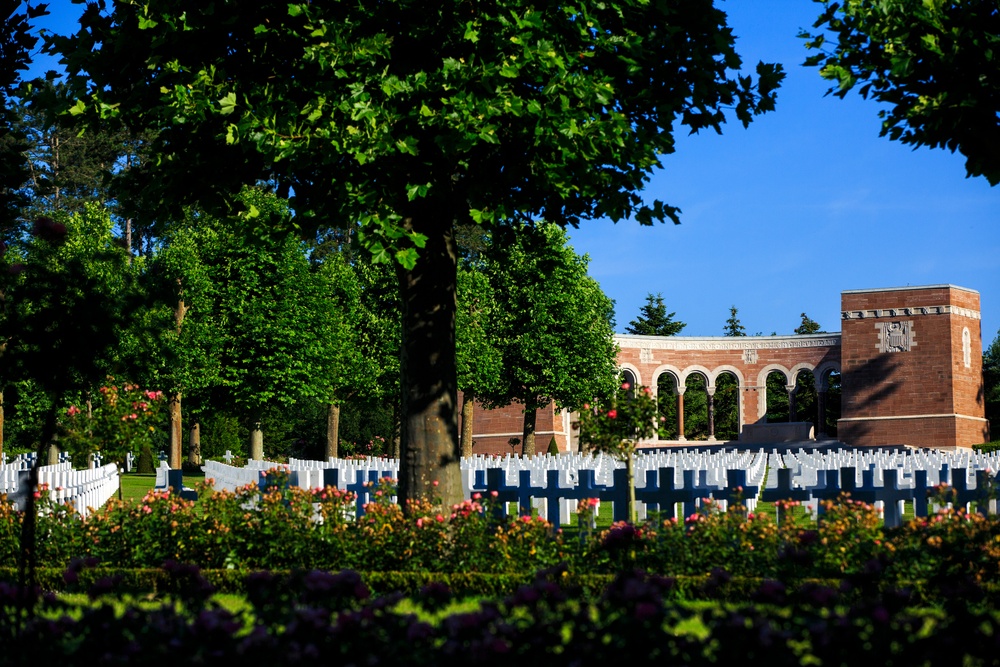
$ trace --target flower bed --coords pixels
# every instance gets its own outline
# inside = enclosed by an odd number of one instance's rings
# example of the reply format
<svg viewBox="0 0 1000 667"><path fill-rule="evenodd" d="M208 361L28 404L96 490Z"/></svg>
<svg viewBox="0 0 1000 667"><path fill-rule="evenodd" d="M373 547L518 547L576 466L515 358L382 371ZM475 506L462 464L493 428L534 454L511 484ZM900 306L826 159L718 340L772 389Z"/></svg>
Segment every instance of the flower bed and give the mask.
<svg viewBox="0 0 1000 667"><path fill-rule="evenodd" d="M263 492L249 486L231 494L202 488L198 502L152 491L136 504L112 501L103 509L85 519L43 497L39 519L38 561L49 568L65 568L75 558L91 558L105 568L156 568L169 560L194 564L205 569L235 570L348 569L371 572L522 574L563 564L575 575L607 575L634 568L676 577L704 576L719 568L740 579L776 579L791 584L808 579L842 579L877 571L884 586L906 585L932 595L935 589L961 581L976 585L1000 580L1000 519L948 509L893 529L882 528L873 507L847 498L828 504L824 520L807 529L787 521L779 526L769 514L744 514L737 506L721 513L710 506L681 522L652 520L639 524L616 523L606 530L591 530L588 507L581 505L579 533L569 536L537 517L497 517L488 498L477 497L447 509L428 504L414 505L406 516L390 499L392 488L383 487L360 520L344 518L353 497L332 487L312 492L285 488L279 478ZM0 558L17 563L21 516L5 503L0 505Z"/></svg>

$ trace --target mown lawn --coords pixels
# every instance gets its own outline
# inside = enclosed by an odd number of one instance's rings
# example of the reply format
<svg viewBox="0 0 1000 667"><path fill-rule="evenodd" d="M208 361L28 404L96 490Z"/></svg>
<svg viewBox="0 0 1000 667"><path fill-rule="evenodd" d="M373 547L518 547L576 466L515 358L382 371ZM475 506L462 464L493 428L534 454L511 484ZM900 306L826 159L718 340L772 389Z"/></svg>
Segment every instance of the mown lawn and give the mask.
<svg viewBox="0 0 1000 667"><path fill-rule="evenodd" d="M155 486L156 478L155 474L126 473L121 476L122 499L128 501L139 501ZM204 477L204 473L186 473L184 476L184 482L185 486L192 487L198 482L203 481Z"/></svg>

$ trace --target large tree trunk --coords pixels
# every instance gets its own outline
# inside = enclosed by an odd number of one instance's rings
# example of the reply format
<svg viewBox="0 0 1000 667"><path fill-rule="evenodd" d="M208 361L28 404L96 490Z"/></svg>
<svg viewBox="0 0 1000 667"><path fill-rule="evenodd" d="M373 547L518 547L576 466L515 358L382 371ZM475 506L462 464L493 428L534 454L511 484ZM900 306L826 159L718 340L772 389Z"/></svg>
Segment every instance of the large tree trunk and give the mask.
<svg viewBox="0 0 1000 667"><path fill-rule="evenodd" d="M399 498L406 512L408 501L440 498L445 507L461 502L463 496L457 423L457 376L455 356L455 329L457 262L453 219L448 215L446 206L437 206L422 201L415 204L403 221L407 227L426 236L427 240L413 269L397 268L403 307L401 358L402 405Z"/></svg>
<svg viewBox="0 0 1000 667"><path fill-rule="evenodd" d="M339 428L340 406L331 403L328 407L327 424L326 443L325 458L338 458Z"/></svg>
<svg viewBox="0 0 1000 667"><path fill-rule="evenodd" d="M195 423L190 429L188 462L194 465L201 465L202 463L200 451L200 423Z"/></svg>
<svg viewBox="0 0 1000 667"><path fill-rule="evenodd" d="M181 401L182 397L181 392L177 391L169 400L169 446L168 465L173 469L180 469L182 466L182 424Z"/></svg>
<svg viewBox="0 0 1000 667"><path fill-rule="evenodd" d="M462 418L461 447L461 453L462 457L471 457L473 454L473 447L474 403L475 398L474 393L470 391L463 392Z"/></svg>
<svg viewBox="0 0 1000 667"><path fill-rule="evenodd" d="M258 421L254 426L250 433L249 450L249 459L254 460L264 460L263 447L263 434L261 429L261 425Z"/></svg>
<svg viewBox="0 0 1000 667"><path fill-rule="evenodd" d="M180 469L182 465L182 444L181 391L178 389L169 400L169 442L168 465L174 469ZM188 309L183 298L180 298L175 309L175 320L176 334L180 335L184 318ZM178 288L182 289L181 280L177 279Z"/></svg>
<svg viewBox="0 0 1000 667"><path fill-rule="evenodd" d="M532 406L527 406L524 411L522 442L522 456L527 457L536 455L535 435L537 415L537 408Z"/></svg>

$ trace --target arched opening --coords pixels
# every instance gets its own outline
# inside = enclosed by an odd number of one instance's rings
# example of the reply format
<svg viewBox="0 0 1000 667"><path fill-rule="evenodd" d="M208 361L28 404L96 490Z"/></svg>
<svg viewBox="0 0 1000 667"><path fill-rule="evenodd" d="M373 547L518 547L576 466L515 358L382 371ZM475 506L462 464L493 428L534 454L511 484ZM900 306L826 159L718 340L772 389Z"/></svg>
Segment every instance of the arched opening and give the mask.
<svg viewBox="0 0 1000 667"><path fill-rule="evenodd" d="M822 426L817 433L818 438L823 436L831 438L837 438L837 423L841 415L841 374L834 370L829 370L821 379L817 402L817 413Z"/></svg>
<svg viewBox="0 0 1000 667"><path fill-rule="evenodd" d="M817 395L815 379L813 372L807 369L802 369L796 374L795 389L789 409L790 414L789 421L812 422L814 426L814 434L818 435L820 430L817 414Z"/></svg>
<svg viewBox="0 0 1000 667"><path fill-rule="evenodd" d="M679 435L677 408L677 381L672 373L667 372L658 376L657 381L658 415L659 420L658 429L658 439L663 440L677 440Z"/></svg>
<svg viewBox="0 0 1000 667"><path fill-rule="evenodd" d="M779 370L772 370L767 376L765 381L766 395L766 407L765 422L770 423L783 423L789 421L789 397L787 388L788 382L784 373Z"/></svg>
<svg viewBox="0 0 1000 667"><path fill-rule="evenodd" d="M740 397L738 377L734 374L725 370L717 376L715 382L714 405L714 432L717 440L734 440L738 439L740 427L739 418L739 401Z"/></svg>
<svg viewBox="0 0 1000 667"><path fill-rule="evenodd" d="M684 400L684 435L687 440L707 440L709 435L708 398L707 394L708 382L705 375L697 371L692 373L686 378Z"/></svg>
<svg viewBox="0 0 1000 667"><path fill-rule="evenodd" d="M631 370L626 368L621 370L620 377L622 384L629 384L628 394L634 398L637 387L637 383L635 375Z"/></svg>

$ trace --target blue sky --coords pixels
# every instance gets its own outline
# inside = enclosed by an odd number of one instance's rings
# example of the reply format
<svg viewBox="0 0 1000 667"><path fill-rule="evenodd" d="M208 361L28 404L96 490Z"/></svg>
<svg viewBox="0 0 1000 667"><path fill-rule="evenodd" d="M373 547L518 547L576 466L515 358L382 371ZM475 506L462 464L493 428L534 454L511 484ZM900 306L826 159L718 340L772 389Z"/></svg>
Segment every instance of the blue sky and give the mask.
<svg viewBox="0 0 1000 667"><path fill-rule="evenodd" d="M662 292L667 306L687 326L683 335L720 335L733 304L749 333L792 333L804 311L827 331L840 331L840 292L847 289L952 283L981 292L984 346L995 338L1000 327L1000 186L992 189L984 178L966 179L963 157L944 150L913 149L879 136L878 106L853 94L844 100L824 95L828 86L815 69L800 66L808 53L796 33L811 26L822 6L807 0L726 0L716 3L728 13L745 66L751 69L760 60L783 63L787 76L778 94L777 111L758 117L747 130L734 120L722 132L678 137L676 154L663 157L664 169L653 175L645 196L680 207L682 224L642 227L633 222L589 221L570 233L574 249L591 257L590 271L615 303L619 332L637 315L647 293ZM44 25L59 32L71 29L80 7L56 0Z"/></svg>

